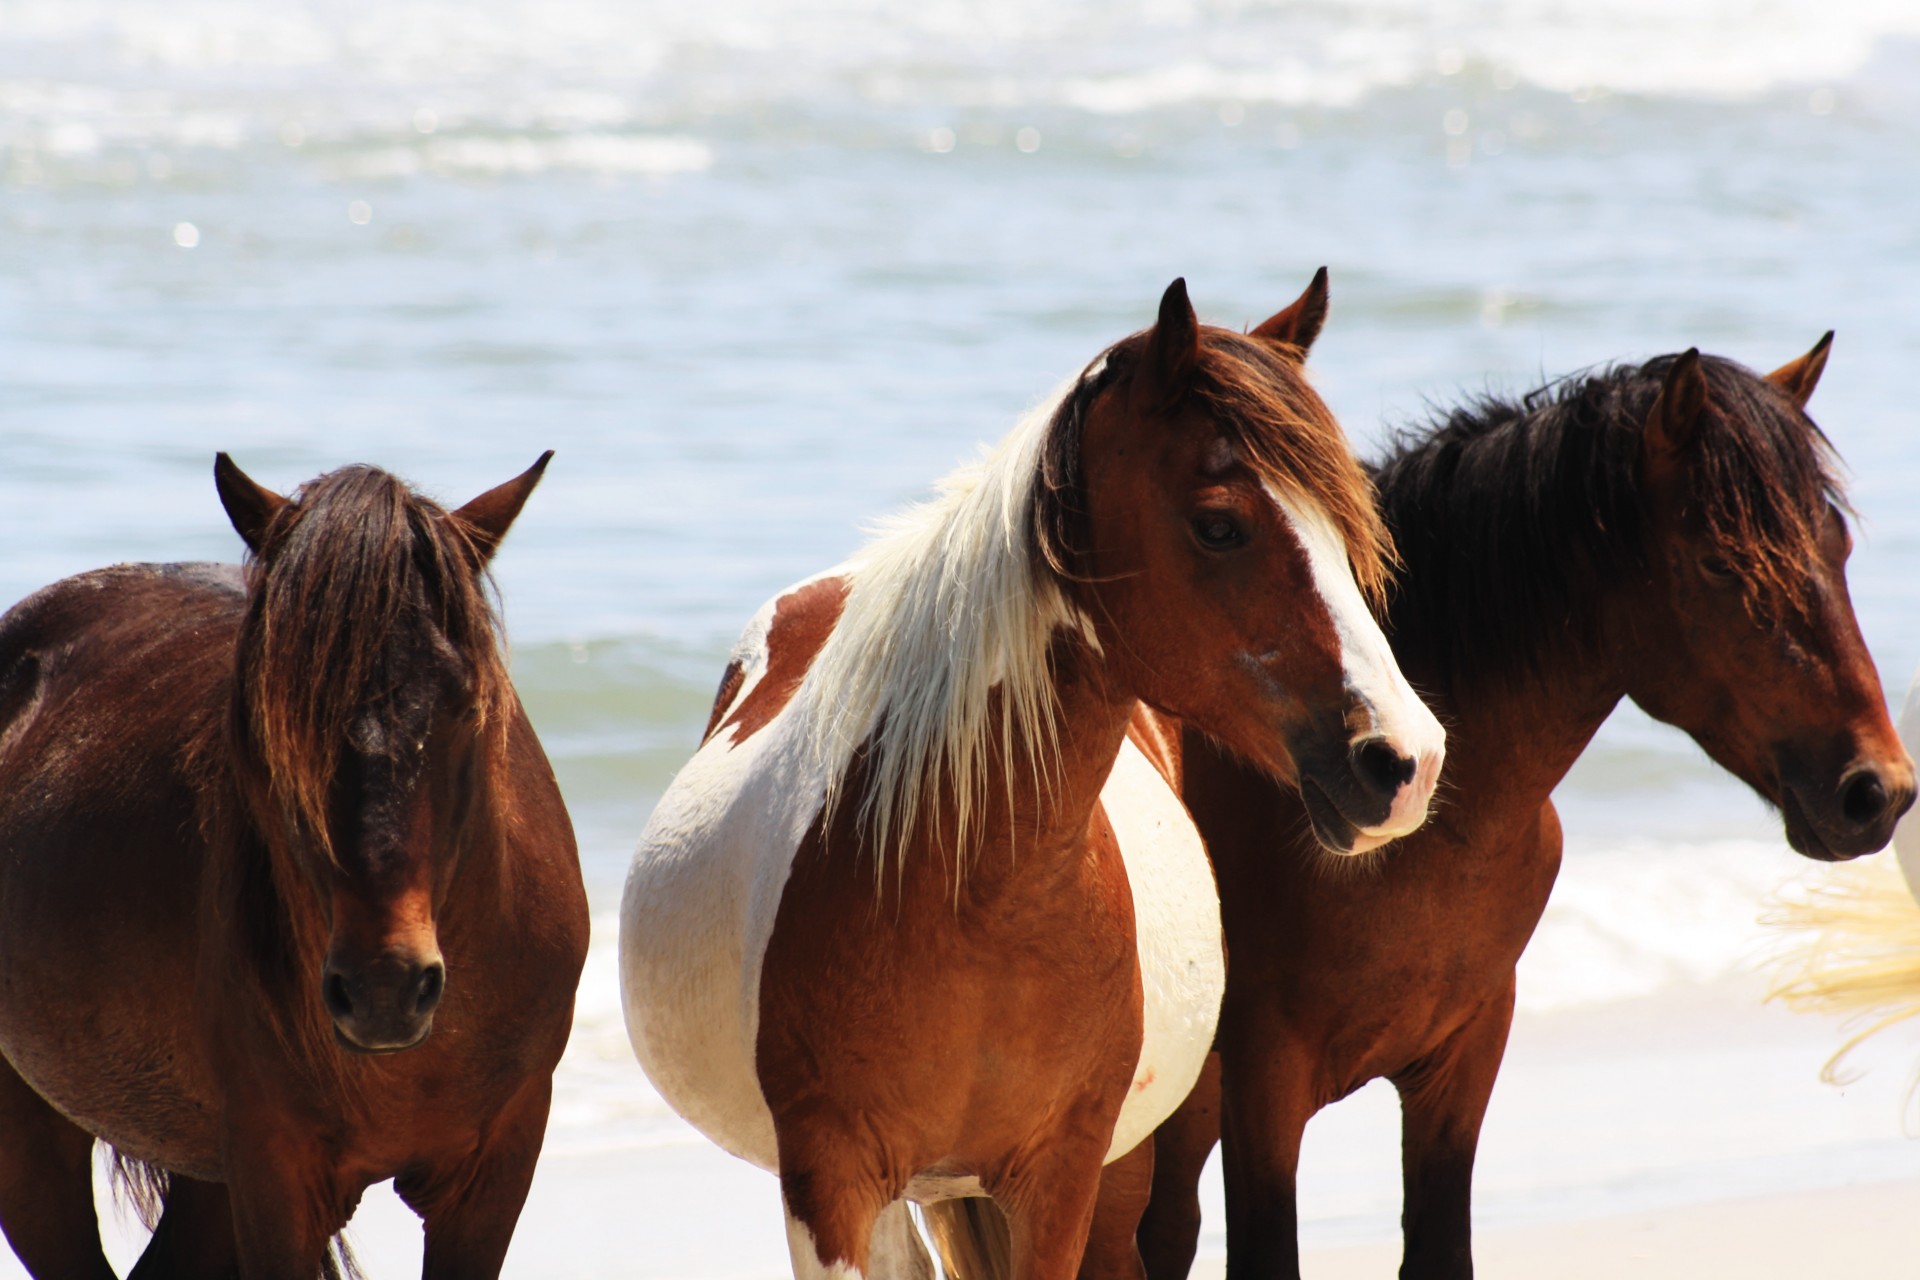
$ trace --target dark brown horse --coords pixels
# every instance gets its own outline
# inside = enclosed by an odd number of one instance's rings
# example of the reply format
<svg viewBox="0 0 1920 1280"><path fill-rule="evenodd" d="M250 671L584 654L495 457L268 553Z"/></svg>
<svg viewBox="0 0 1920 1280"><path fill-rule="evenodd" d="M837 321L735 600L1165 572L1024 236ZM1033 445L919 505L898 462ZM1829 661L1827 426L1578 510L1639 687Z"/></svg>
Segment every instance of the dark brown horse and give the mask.
<svg viewBox="0 0 1920 1280"><path fill-rule="evenodd" d="M587 911L571 829L548 764L506 677L484 569L547 463L449 513L379 470L353 466L315 479L289 500L256 485L222 454L214 468L220 495L250 554L245 573L214 565L121 565L52 584L0 618L0 1227L35 1277L107 1278L89 1179L94 1139L105 1141L164 1210L133 1275L305 1280L336 1267L329 1248L367 1186L387 1178L425 1221L426 1276L497 1274L533 1173L587 942Z"/></svg>
<svg viewBox="0 0 1920 1280"><path fill-rule="evenodd" d="M1405 563L1385 620L1398 660L1450 731L1444 798L1426 828L1383 849L1366 868L1331 866L1309 838L1299 800L1190 730L1183 735L1184 796L1206 838L1219 878L1231 963L1214 1063L1183 1107L1158 1131L1153 1155L1111 1167L1110 1174L1154 1160L1152 1201L1137 1237L1153 1280L1184 1276L1196 1246L1199 1168L1223 1128L1230 1274L1238 1279L1297 1275L1295 1171L1303 1127L1317 1110L1381 1076L1395 1083L1404 1105L1405 1277L1470 1275L1470 1177L1479 1130L1509 1032L1516 964L1546 904L1561 855L1561 829L1548 796L1622 697L1690 733L1709 755L1782 811L1788 843L1810 858L1847 859L1882 847L1915 794L1913 768L1895 735L1850 606L1843 566L1851 543L1825 440L1803 411L1828 354L1826 341L1764 380L1729 361L1687 353L1567 381L1512 404L1486 401L1401 444L1376 474L1384 513ZM1103 1214L1088 1258L1126 1257L1133 1224L1122 1211Z"/></svg>

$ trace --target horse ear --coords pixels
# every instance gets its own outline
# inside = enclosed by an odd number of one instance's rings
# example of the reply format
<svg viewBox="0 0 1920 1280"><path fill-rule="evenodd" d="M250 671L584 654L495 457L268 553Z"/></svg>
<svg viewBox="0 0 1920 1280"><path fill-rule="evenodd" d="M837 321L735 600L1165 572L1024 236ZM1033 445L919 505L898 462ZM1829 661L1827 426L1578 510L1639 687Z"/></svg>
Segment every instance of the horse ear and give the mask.
<svg viewBox="0 0 1920 1280"><path fill-rule="evenodd" d="M244 473L224 451L216 454L214 477L221 502L233 526L251 553L258 554L264 542L265 534L272 519L289 501L284 497L259 485Z"/></svg>
<svg viewBox="0 0 1920 1280"><path fill-rule="evenodd" d="M1809 352L1767 375L1767 380L1788 395L1800 409L1804 409L1817 385L1826 365L1834 333L1830 329L1818 341Z"/></svg>
<svg viewBox="0 0 1920 1280"><path fill-rule="evenodd" d="M1147 335L1147 369L1155 399L1163 403L1170 401L1186 391L1191 384L1198 366L1200 350L1199 324L1188 296L1184 278L1177 278L1169 285L1162 298L1155 326Z"/></svg>
<svg viewBox="0 0 1920 1280"><path fill-rule="evenodd" d="M1691 439L1706 408L1708 391L1697 348L1691 348L1674 360L1662 389L1649 414L1645 429L1645 451L1648 457L1665 460L1676 456Z"/></svg>
<svg viewBox="0 0 1920 1280"><path fill-rule="evenodd" d="M1296 348L1302 357L1306 355L1324 324L1328 310L1328 270L1322 265L1298 299L1251 331L1250 336Z"/></svg>
<svg viewBox="0 0 1920 1280"><path fill-rule="evenodd" d="M554 452L549 449L528 469L515 478L481 494L453 513L463 524L483 564L491 559L530 495L541 479Z"/></svg>

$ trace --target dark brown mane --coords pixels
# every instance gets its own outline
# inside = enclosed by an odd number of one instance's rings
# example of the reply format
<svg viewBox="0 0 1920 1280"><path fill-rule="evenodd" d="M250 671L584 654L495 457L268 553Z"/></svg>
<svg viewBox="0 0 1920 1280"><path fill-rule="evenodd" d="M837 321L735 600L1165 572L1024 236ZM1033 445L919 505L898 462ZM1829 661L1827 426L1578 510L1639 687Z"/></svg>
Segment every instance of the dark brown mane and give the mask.
<svg viewBox="0 0 1920 1280"><path fill-rule="evenodd" d="M463 658L483 740L496 742L508 681L497 643L497 624L469 534L451 514L383 470L353 465L306 483L268 527L261 551L247 563L248 608L238 641L234 724L236 759L256 755L287 836L307 840L331 857L326 818L331 783L354 720L363 713L391 711L406 673L390 669L391 644L401 633L436 633Z"/></svg>
<svg viewBox="0 0 1920 1280"><path fill-rule="evenodd" d="M1193 396L1205 406L1241 459L1266 483L1293 499L1324 510L1343 540L1355 581L1370 601L1383 601L1397 559L1390 536L1376 510L1371 479L1354 457L1335 417L1306 380L1297 359L1290 359L1273 343L1214 328L1204 328ZM1144 335L1136 334L1116 344L1094 362L1062 402L1044 444L1031 526L1037 555L1056 575L1073 578L1084 519L1084 497L1080 453L1086 411L1101 392L1126 380L1137 361Z"/></svg>
<svg viewBox="0 0 1920 1280"><path fill-rule="evenodd" d="M1464 679L1530 668L1546 631L1578 642L1595 633L1591 612L1610 586L1646 568L1642 479L1643 428L1676 357L1664 356L1637 366L1613 366L1551 384L1516 400L1489 398L1455 409L1437 425L1403 434L1376 472L1382 510L1408 568L1393 588L1388 631L1419 643ZM1825 503L1846 507L1828 443L1811 421L1766 380L1728 359L1701 357L1710 406L1685 448L1694 504L1715 547L1747 588L1749 609L1759 614L1802 609Z"/></svg>

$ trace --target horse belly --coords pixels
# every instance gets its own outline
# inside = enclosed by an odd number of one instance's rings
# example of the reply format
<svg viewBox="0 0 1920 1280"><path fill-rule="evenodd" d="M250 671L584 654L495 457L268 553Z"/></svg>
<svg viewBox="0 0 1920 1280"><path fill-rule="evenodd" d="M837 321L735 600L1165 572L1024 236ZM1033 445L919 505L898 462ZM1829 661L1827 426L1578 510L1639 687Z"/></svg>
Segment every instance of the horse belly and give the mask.
<svg viewBox="0 0 1920 1280"><path fill-rule="evenodd" d="M146 868L129 868L124 857L100 859L97 852L122 848L114 833L94 841L53 839L23 847L11 829L5 844L18 855L5 878L0 950L0 1052L27 1082L65 1116L125 1154L201 1178L218 1175L218 1112L193 1015L196 946L179 922L193 920L192 872L173 878L138 874L158 862L181 871L176 859L152 848Z"/></svg>
<svg viewBox="0 0 1920 1280"><path fill-rule="evenodd" d="M756 1074L760 972L791 865L822 793L823 781L804 763L804 752L785 715L736 745L725 729L707 742L675 779L648 823L631 865L623 896L620 935L622 993L630 1039L643 1070L671 1107L725 1150L770 1171L778 1167L773 1119Z"/></svg>
<svg viewBox="0 0 1920 1280"><path fill-rule="evenodd" d="M1202 840L1184 805L1143 753L1130 740L1123 743L1100 799L1117 836L1132 893L1143 996L1143 1041L1129 1093L1118 1120L1107 1158L1110 1163L1134 1148L1179 1106L1196 1082L1212 1046L1225 984L1225 957L1217 885Z"/></svg>

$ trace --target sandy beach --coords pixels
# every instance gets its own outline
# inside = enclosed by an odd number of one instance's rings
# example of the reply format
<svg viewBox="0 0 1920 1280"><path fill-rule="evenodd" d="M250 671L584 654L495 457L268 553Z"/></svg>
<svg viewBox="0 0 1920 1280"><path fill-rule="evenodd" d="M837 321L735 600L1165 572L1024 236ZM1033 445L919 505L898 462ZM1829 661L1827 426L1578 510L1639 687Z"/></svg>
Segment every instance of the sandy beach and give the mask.
<svg viewBox="0 0 1920 1280"><path fill-rule="evenodd" d="M1481 1231L1476 1247L1476 1276L1483 1280L1583 1280L1620 1277L1689 1278L1736 1276L1758 1279L1819 1276L1892 1277L1913 1275L1920 1248L1920 1178L1818 1191L1735 1199L1558 1224ZM1394 1276L1399 1260L1398 1246L1383 1243L1313 1251L1302 1261L1306 1280L1357 1280ZM1194 1271L1194 1280L1213 1280L1224 1275L1224 1264L1211 1259Z"/></svg>
<svg viewBox="0 0 1920 1280"><path fill-rule="evenodd" d="M1758 977L1674 989L1656 997L1520 1017L1485 1132L1477 1176L1477 1262L1484 1277L1703 1277L1893 1276L1911 1274L1920 1252L1920 1143L1903 1134L1901 1116L1916 1046L1895 1036L1862 1058L1868 1074L1844 1088L1820 1083L1817 1071L1838 1039L1836 1023L1762 1003ZM646 1124L577 1123L558 1115L505 1272L515 1278L594 1276L622 1280L776 1280L788 1271L775 1179L722 1153L690 1129L643 1106ZM1322 1114L1309 1130L1301 1177L1306 1274L1319 1280L1393 1275L1398 1262L1397 1103L1378 1083ZM384 1186L370 1191L350 1233L362 1265L373 1280L397 1280L418 1273L419 1225ZM561 1073L563 1095L587 1072L608 1077L590 1084L652 1098L643 1076L606 1041L576 1045ZM1196 1280L1224 1274L1221 1192L1215 1168L1203 1189L1208 1213ZM110 1253L123 1270L137 1253L139 1231L118 1225ZM0 1278L24 1274L7 1256Z"/></svg>

